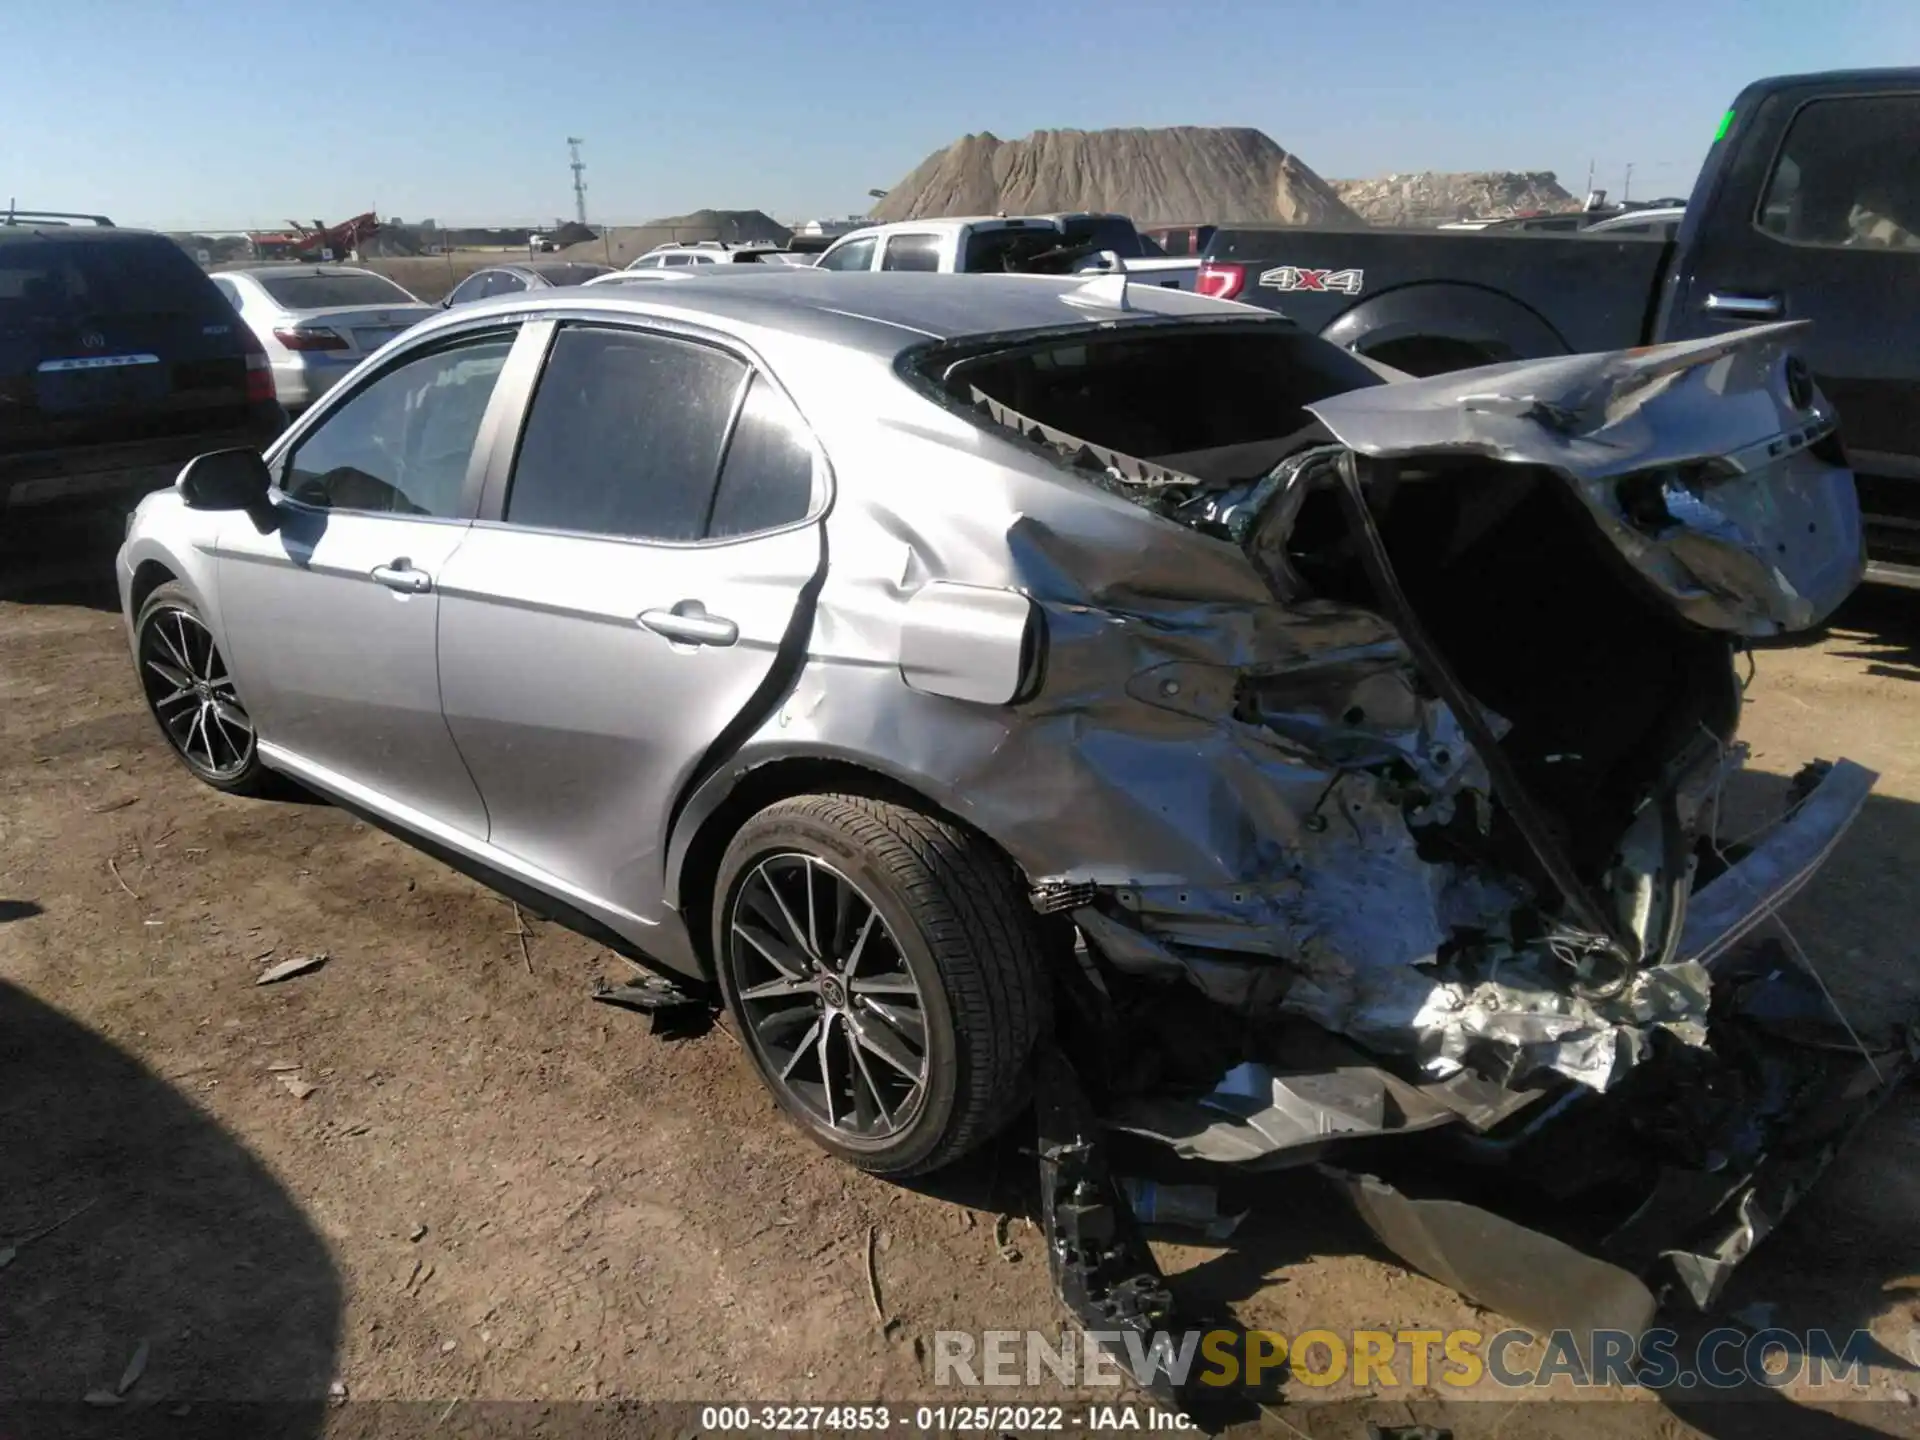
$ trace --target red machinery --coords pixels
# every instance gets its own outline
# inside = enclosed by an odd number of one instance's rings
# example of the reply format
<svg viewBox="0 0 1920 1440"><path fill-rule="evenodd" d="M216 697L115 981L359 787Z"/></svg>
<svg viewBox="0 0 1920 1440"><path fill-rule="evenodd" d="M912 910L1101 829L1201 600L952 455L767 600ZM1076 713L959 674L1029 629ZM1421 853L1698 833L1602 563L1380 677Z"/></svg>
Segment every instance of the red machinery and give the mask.
<svg viewBox="0 0 1920 1440"><path fill-rule="evenodd" d="M249 238L257 256L263 259L292 259L315 262L328 259L345 260L369 237L378 232L380 226L374 212L366 212L332 227L317 219L310 227L295 221L289 221L290 232L277 234L253 234Z"/></svg>

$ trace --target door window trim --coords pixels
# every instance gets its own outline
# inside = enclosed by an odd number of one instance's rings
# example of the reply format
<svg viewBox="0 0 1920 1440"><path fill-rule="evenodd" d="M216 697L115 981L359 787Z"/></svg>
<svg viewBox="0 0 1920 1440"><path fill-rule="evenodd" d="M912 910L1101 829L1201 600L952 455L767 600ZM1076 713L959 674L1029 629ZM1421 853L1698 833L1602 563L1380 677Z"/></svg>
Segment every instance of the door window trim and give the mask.
<svg viewBox="0 0 1920 1440"><path fill-rule="evenodd" d="M501 429L490 437L489 462L472 522L476 528L564 537L674 551L716 549L753 542L819 523L830 508L836 485L831 463L817 432L789 390L751 348L732 337L657 317L638 317L568 309L523 325L523 339L531 356L514 412L499 416ZM560 328L567 326L612 329L702 345L720 351L745 366L746 372L734 395L714 477L716 487L726 463L752 381L759 377L783 397L806 430L807 447L813 456L811 501L804 516L785 524L734 535L683 540L617 535L508 522L504 517L506 499L537 386ZM504 373L494 398L498 400L508 380ZM491 407L481 432L496 418ZM517 346L509 367L521 358ZM536 338L525 332L542 331Z"/></svg>
<svg viewBox="0 0 1920 1440"><path fill-rule="evenodd" d="M315 515L351 515L428 524L470 525L477 514L486 473L512 398L511 389L529 384L526 372L537 373L538 353L529 354L529 325L491 317L467 327L426 337L382 363L376 370L330 389L268 449L264 458L272 480L270 501ZM496 338L511 338L512 344L478 428L461 491L460 514L452 516L409 515L339 506L315 506L290 496L284 488L285 469L297 447L341 407L401 367L443 352Z"/></svg>
<svg viewBox="0 0 1920 1440"><path fill-rule="evenodd" d="M1821 93L1799 99L1786 117L1767 163L1760 175L1748 223L1751 229L1770 243L1795 251L1843 251L1862 254L1904 256L1910 261L1920 255L1917 251L1794 240L1764 228L1762 222L1768 197L1796 125L1806 110L1817 105L1855 100L1908 99L1920 105L1920 96L1913 90L1895 88Z"/></svg>

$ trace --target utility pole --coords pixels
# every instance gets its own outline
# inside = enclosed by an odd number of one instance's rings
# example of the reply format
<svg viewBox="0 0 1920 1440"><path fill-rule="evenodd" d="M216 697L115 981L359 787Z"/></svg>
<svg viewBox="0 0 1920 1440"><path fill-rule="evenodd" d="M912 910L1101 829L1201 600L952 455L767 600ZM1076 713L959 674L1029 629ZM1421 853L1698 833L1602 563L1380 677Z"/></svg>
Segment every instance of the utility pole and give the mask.
<svg viewBox="0 0 1920 1440"><path fill-rule="evenodd" d="M576 137L569 137L567 141L570 153L570 168L573 174L573 186L576 203L576 220L582 227L586 225L586 205L585 201L586 185L584 178L585 165L580 153L580 148L584 143L583 139Z"/></svg>
<svg viewBox="0 0 1920 1440"><path fill-rule="evenodd" d="M1625 172L1622 191L1622 204L1630 200L1631 192L1631 180L1634 167L1633 162L1627 162L1625 166Z"/></svg>

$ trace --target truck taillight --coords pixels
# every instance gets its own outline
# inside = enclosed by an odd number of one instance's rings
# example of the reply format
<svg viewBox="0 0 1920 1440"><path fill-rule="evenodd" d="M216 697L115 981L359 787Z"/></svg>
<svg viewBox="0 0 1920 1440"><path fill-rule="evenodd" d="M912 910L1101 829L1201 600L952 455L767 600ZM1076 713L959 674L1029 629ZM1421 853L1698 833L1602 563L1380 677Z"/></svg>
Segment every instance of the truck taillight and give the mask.
<svg viewBox="0 0 1920 1440"><path fill-rule="evenodd" d="M245 395L248 403L276 401L277 395L269 359L260 343L250 330L241 327L241 339L245 364Z"/></svg>
<svg viewBox="0 0 1920 1440"><path fill-rule="evenodd" d="M1243 288L1246 268L1240 264L1209 262L1200 265L1196 279L1196 292L1203 296L1230 300L1236 298Z"/></svg>
<svg viewBox="0 0 1920 1440"><path fill-rule="evenodd" d="M322 351L341 350L349 348L349 342L335 331L322 327L303 328L301 327L277 328L273 331L274 337L289 350L300 351Z"/></svg>

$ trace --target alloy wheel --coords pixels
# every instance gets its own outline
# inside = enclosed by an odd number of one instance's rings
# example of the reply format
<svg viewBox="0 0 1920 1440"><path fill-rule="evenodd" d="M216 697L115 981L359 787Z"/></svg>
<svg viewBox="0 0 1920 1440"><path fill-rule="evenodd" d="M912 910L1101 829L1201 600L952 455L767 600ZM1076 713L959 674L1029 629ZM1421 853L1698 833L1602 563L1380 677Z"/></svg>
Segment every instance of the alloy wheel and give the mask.
<svg viewBox="0 0 1920 1440"><path fill-rule="evenodd" d="M252 721L240 701L210 631L197 616L183 609L170 607L153 612L141 630L139 640L140 674L150 706L173 745L194 769L215 780L232 780L245 770L255 751L255 733Z"/></svg>
<svg viewBox="0 0 1920 1440"><path fill-rule="evenodd" d="M870 899L848 878L810 854L786 853L762 859L736 888L727 930L727 957L742 1024L770 1082L838 1138L864 1143L884 1141L903 1132L918 1118L926 1097L929 1068L926 1006L922 992L897 938Z"/></svg>

